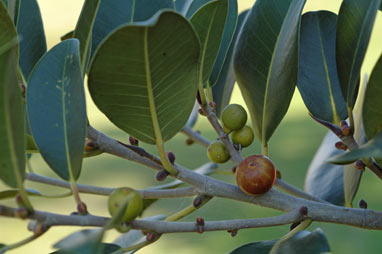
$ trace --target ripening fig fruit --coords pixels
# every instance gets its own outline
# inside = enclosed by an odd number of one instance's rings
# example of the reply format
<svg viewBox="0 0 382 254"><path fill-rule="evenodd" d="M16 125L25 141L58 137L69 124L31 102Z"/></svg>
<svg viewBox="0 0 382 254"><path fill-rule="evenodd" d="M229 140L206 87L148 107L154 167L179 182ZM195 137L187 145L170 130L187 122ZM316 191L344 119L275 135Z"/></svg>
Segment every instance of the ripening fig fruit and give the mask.
<svg viewBox="0 0 382 254"><path fill-rule="evenodd" d="M110 195L108 199L108 209L111 216L117 213L119 207L121 207L127 200L128 204L123 217L122 222L130 222L136 218L142 211L143 207L143 201L141 195L132 189L127 187L123 187L114 190Z"/></svg>
<svg viewBox="0 0 382 254"><path fill-rule="evenodd" d="M248 194L253 195L258 194L262 194L270 190L275 182L276 176L276 171L274 166L272 162L268 157L261 155L252 155L243 160L237 167L236 174L236 180L238 185L242 191Z"/></svg>
<svg viewBox="0 0 382 254"><path fill-rule="evenodd" d="M241 105L237 104L228 104L224 109L222 113L221 119L226 130L227 129L232 131L236 130L239 130L244 127L247 121L247 114L245 110Z"/></svg>
<svg viewBox="0 0 382 254"><path fill-rule="evenodd" d="M233 142L233 143L240 144L242 148L243 148L247 147L251 145L254 139L254 134L252 130L249 126L244 126L242 129L234 131L231 134L231 138Z"/></svg>
<svg viewBox="0 0 382 254"><path fill-rule="evenodd" d="M223 163L229 160L231 156L230 155L228 151L222 142L218 140L214 141L208 146L207 153L208 158L213 162L218 163Z"/></svg>

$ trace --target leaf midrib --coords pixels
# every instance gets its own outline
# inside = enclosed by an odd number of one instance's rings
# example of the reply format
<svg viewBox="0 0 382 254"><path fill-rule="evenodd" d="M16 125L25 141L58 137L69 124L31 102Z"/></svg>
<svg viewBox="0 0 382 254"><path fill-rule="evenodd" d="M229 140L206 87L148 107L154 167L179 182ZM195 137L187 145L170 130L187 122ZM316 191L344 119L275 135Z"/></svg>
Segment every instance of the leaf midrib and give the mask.
<svg viewBox="0 0 382 254"><path fill-rule="evenodd" d="M324 65L327 82L329 94L330 101L333 111L333 120L335 123L339 123L339 120L335 103L332 90L332 86L329 74L326 58L324 52L324 47L321 36L321 29L319 21L317 16L315 15L316 22L318 31L320 45L320 49Z"/></svg>
<svg viewBox="0 0 382 254"><path fill-rule="evenodd" d="M67 161L67 169L69 173L70 181L74 181L74 176L72 170L71 161L69 151L68 135L67 130L67 124L66 115L65 108L66 110L65 93L65 78L67 59L68 54L65 54L63 66L63 70L61 78L62 89L61 90L62 107L63 119L63 125L64 139L65 153ZM69 52L68 47L67 45L66 50L66 52Z"/></svg>
<svg viewBox="0 0 382 254"><path fill-rule="evenodd" d="M216 6L213 12L212 18L210 19L210 23L209 23L207 32L205 42L203 46L203 48L201 56L201 61L199 73L200 73L199 77L199 81L201 85L203 82L203 72L205 59L206 51L208 43L212 28L213 21L216 15L217 8L220 6Z"/></svg>
<svg viewBox="0 0 382 254"><path fill-rule="evenodd" d="M361 32L360 30L360 35L358 38L356 48L352 59L352 63L350 71L350 75L348 83L347 100L348 101L352 100L353 95L354 93L354 89L348 89L351 88L351 84L353 79L353 73L354 66L356 61L355 60L357 57L361 40L363 38L362 34L363 35L367 21L366 23L366 19L364 19L362 23ZM375 0L372 0L372 1L368 8L367 12L365 16L368 17L371 10L371 6L373 5L374 1ZM351 91L351 95L350 97L350 93ZM349 102L348 103L349 105Z"/></svg>

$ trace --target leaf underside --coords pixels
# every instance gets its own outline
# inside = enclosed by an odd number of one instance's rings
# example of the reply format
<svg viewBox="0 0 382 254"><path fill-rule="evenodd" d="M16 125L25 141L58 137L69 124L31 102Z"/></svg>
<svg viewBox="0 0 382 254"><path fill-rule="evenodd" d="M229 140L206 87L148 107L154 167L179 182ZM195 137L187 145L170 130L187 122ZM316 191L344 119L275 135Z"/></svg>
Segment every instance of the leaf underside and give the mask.
<svg viewBox="0 0 382 254"><path fill-rule="evenodd" d="M159 12L155 17L139 25L125 25L114 31L101 45L95 55L90 69L88 83L91 96L97 106L115 125L141 141L151 144L156 144L156 138L153 126L153 116L150 110L150 96L153 98L154 111L158 120L161 134L164 141L168 140L176 134L186 123L194 104L197 89L198 67L200 48L198 39L190 24L180 15L171 11Z"/></svg>

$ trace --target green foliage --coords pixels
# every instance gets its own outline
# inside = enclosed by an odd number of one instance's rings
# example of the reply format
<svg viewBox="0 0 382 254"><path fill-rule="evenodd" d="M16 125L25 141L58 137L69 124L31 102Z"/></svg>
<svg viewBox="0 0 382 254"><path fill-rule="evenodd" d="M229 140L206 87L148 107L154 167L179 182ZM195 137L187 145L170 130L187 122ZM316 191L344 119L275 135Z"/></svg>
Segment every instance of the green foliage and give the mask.
<svg viewBox="0 0 382 254"><path fill-rule="evenodd" d="M162 1L154 0L115 0L111 1L101 1L94 23L92 34L92 55L94 55L95 50L106 37L116 28L121 25L147 20L153 16L158 11L162 9L174 9L174 4L173 0L160 0Z"/></svg>
<svg viewBox="0 0 382 254"><path fill-rule="evenodd" d="M198 64L200 49L197 37L190 24L181 16L174 12L166 11L139 25L129 25L123 26L114 31L101 45L94 56L89 74L89 90L96 105L117 126L136 138L144 142L155 144L159 138L165 141L170 139L184 126L193 107L196 94L198 73ZM155 132L154 122L158 122L160 133L162 137L158 137Z"/></svg>
<svg viewBox="0 0 382 254"><path fill-rule="evenodd" d="M382 86L381 88L382 80L382 55L381 55L374 68L371 75L367 86L365 95L366 99L363 104L363 111L362 113L363 117L364 127L367 139L371 139L375 137L379 133L382 131L382 106L381 102L382 94Z"/></svg>
<svg viewBox="0 0 382 254"><path fill-rule="evenodd" d="M24 117L24 110L22 106L21 93L18 83L16 69L17 71L17 57L18 47L13 43L16 36L16 32L12 22L3 3L0 1L0 29L2 32L0 39L0 48L4 52L0 52L0 102L1 100L0 112L0 178L5 183L11 187L21 187L25 176L25 137L24 130L25 126Z"/></svg>
<svg viewBox="0 0 382 254"><path fill-rule="evenodd" d="M19 60L19 64L25 79L28 79L31 72L37 62L46 51L47 49L45 34L40 11L38 4L36 0L22 0L20 2L19 13L17 21L17 32L19 36L20 55Z"/></svg>
<svg viewBox="0 0 382 254"><path fill-rule="evenodd" d="M250 113L255 133L264 145L268 141L287 111L293 94L297 79L297 61L298 53L297 49L298 41L298 28L300 17L305 1L303 0L280 0L276 1L258 0L250 11L244 24L237 44L234 59L234 66L236 78Z"/></svg>
<svg viewBox="0 0 382 254"><path fill-rule="evenodd" d="M263 145L263 155L268 155L268 142L288 110L291 99L297 85L307 108L313 117L334 132L326 136L312 161L306 176L305 191L334 205L351 207L360 183L362 171L356 169L353 162L358 160L382 162L382 88L382 55L375 65L366 88L362 87L358 97L361 69L381 0L343 0L338 15L324 10L302 14L306 0L257 0L251 9L238 15L238 0L86 0L74 30L63 36L63 41L48 51L38 0L1 0L0 6L0 179L11 188L0 191L0 200L15 198L21 209L15 210L0 206L2 215L22 217L27 209L33 217L33 209L28 200L27 196L44 197L40 192L24 188L26 157L38 151L55 173L69 183L78 206L81 202L75 182L80 176L83 157L101 154L106 148L97 142L105 138L102 134L84 148L87 128L90 124L87 120L84 83L86 73L91 98L110 121L125 132L145 143L157 145L160 160L140 147L122 144L126 148L123 152L130 153L155 168L160 164L174 177L182 165L172 165L167 158L164 145L186 126L192 128L197 118L199 106L195 101L197 90L208 103L202 105L201 116L207 112L210 122L219 121L212 112L221 117L224 130L242 128L247 118L228 124L222 111L229 102L234 84L237 80L250 114L255 133ZM129 209L128 202L119 202L109 219L99 229L78 231L59 241L54 247L59 249L56 253L124 253L120 246L102 242L105 232L110 229L126 232L133 226L129 224L138 213L141 217L159 197L151 197L143 200L133 217L124 218ZM320 229L311 232L301 231L289 239L276 244L277 240L250 243L239 247L230 253L288 253L328 253L330 248L325 236ZM251 133L246 143L239 131L228 136L221 132L220 127L213 124L221 139L210 143L206 154L213 162L222 163L229 160L240 161L232 150L239 146L226 146L227 142L241 143L243 147L251 143L253 135L248 126L240 130ZM187 181L187 174L182 174L176 181L148 189L152 191L176 188L185 183L195 184L199 192L202 188L194 182ZM175 221L199 207L194 203L186 209L168 216L158 215L155 220ZM134 249L138 249L152 241L140 231L133 230L134 240L129 240ZM346 153L335 149L334 145L341 138L351 145ZM206 181L206 195L217 186ZM209 174L213 171L210 164L206 173L202 167L196 173ZM350 129L344 130L344 121L349 115ZM30 240L7 245L11 249ZM285 158L292 152L285 150ZM84 220L94 215L85 215Z"/></svg>
<svg viewBox="0 0 382 254"><path fill-rule="evenodd" d="M344 0L339 11L337 24L336 41L337 66L340 83L345 100L349 108L353 108L356 100L360 79L360 71L369 41L378 8L380 4L381 0L366 0L362 1L354 0Z"/></svg>
<svg viewBox="0 0 382 254"><path fill-rule="evenodd" d="M227 0L220 0L218 1L213 1L203 6L194 13L190 19L190 21L194 28L197 34L200 41L201 53L200 59L199 80L199 84L204 84L209 78L212 70L214 66L215 60L218 55L221 42L223 35L229 5ZM231 37L232 33L228 36Z"/></svg>
<svg viewBox="0 0 382 254"><path fill-rule="evenodd" d="M311 113L317 118L330 122L338 124L342 120L347 119L347 108L341 90L337 74L335 46L336 40L335 28L337 21L337 16L333 13L326 11L321 11L317 12L310 12L306 13L302 16L300 36L299 59L298 87L305 104Z"/></svg>
<svg viewBox="0 0 382 254"><path fill-rule="evenodd" d="M73 180L78 178L80 174L86 134L86 116L85 99L79 53L79 43L77 39L68 39L57 45L44 55L32 72L29 82L27 93L27 108L34 139L41 154L53 170L62 178L66 180Z"/></svg>
<svg viewBox="0 0 382 254"><path fill-rule="evenodd" d="M219 76L217 80L212 89L213 99L216 104L216 113L219 118L224 108L228 105L231 98L231 94L235 83L236 82L233 69L233 55L236 42L238 38L239 33L245 18L249 11L247 10L243 12L238 16L237 24L235 30L234 37L233 37L225 59Z"/></svg>

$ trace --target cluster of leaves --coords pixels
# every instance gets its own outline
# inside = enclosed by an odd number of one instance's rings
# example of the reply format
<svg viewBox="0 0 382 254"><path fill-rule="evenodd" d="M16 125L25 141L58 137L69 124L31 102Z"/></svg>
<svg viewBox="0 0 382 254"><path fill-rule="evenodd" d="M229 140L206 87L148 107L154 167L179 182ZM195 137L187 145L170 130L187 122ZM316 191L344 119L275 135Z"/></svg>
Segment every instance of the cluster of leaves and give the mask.
<svg viewBox="0 0 382 254"><path fill-rule="evenodd" d="M316 118L337 125L348 117L358 143L369 142L357 149L331 159L338 163L348 163L366 157L382 160L380 131L382 127L381 104L378 100L382 93L382 89L378 86L382 81L382 55L375 66L357 109L353 111L359 90L361 68L377 12L382 0L344 0L337 15L327 11L310 12L301 15L306 0L257 0L251 10L238 14L237 0L144 0L134 1L118 0L112 1L86 0L74 31L65 35L62 41L47 52L45 36L37 1L3 0L0 4L0 94L0 144L0 178L9 186L17 189L29 210L34 211L27 198L30 192L24 190L26 150L37 150L56 174L73 185L80 175L88 123L84 91L84 76L88 74L88 87L94 103L116 126L142 142L156 145L163 164L170 173L176 173L168 162L163 143L168 141L188 123L198 90L202 101L214 100L218 116L229 101L233 85L237 81L249 110L256 135L261 142L266 154L268 141L287 112L296 84L310 113ZM327 136L309 170L306 183L307 191L333 203L351 205L362 173L353 167L327 164L326 160L338 152L327 148L333 145L335 137ZM26 86L26 111L20 89L20 83ZM263 243L244 247L253 250L264 248ZM307 232L298 237L313 239ZM96 242L103 238L97 233ZM331 185L322 189L322 183Z"/></svg>

